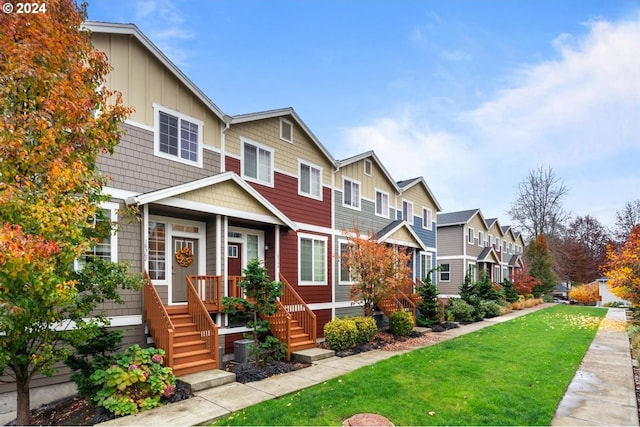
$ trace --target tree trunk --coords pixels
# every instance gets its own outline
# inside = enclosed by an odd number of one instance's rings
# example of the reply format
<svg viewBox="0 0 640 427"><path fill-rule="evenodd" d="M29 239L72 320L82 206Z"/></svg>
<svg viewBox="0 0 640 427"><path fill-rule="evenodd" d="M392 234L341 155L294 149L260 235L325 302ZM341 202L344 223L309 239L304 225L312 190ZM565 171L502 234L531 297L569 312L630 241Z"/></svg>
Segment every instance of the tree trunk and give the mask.
<svg viewBox="0 0 640 427"><path fill-rule="evenodd" d="M30 412L30 393L29 382L21 378L16 378L17 396L17 417L16 424L20 426L31 425Z"/></svg>

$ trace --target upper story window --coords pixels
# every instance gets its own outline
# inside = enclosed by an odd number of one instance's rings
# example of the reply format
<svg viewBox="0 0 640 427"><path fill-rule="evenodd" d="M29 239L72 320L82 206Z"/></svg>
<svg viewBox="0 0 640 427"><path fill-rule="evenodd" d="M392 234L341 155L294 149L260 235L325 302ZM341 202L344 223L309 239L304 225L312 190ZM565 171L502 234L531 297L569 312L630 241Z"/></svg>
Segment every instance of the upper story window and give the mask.
<svg viewBox="0 0 640 427"><path fill-rule="evenodd" d="M413 217L413 203L408 201L403 200L403 219L409 223L409 224L413 225L414 222Z"/></svg>
<svg viewBox="0 0 640 427"><path fill-rule="evenodd" d="M484 246L484 233L481 231L479 231L478 234L478 246Z"/></svg>
<svg viewBox="0 0 640 427"><path fill-rule="evenodd" d="M344 206L360 210L360 183L346 178L343 178L343 204Z"/></svg>
<svg viewBox="0 0 640 427"><path fill-rule="evenodd" d="M423 228L430 230L432 230L432 210L428 208L423 207L423 219L422 217L423 223Z"/></svg>
<svg viewBox="0 0 640 427"><path fill-rule="evenodd" d="M154 144L154 152L157 156L166 158L197 166L202 168L202 150L203 122L155 104L154 103L155 121Z"/></svg>
<svg viewBox="0 0 640 427"><path fill-rule="evenodd" d="M381 216L387 218L389 217L389 194L380 190L376 190L375 212L377 216Z"/></svg>
<svg viewBox="0 0 640 427"><path fill-rule="evenodd" d="M272 149L241 137L242 143L242 177L248 180L271 186L273 186L273 167L274 157Z"/></svg>
<svg viewBox="0 0 640 427"><path fill-rule="evenodd" d="M474 244L474 230L473 228L469 228L468 231L468 243L470 244Z"/></svg>
<svg viewBox="0 0 640 427"><path fill-rule="evenodd" d="M372 176L372 163L370 160L366 159L365 161L364 159L364 174L368 176Z"/></svg>
<svg viewBox="0 0 640 427"><path fill-rule="evenodd" d="M280 138L285 141L291 143L293 143L293 124L289 121L285 119L281 118L280 121Z"/></svg>
<svg viewBox="0 0 640 427"><path fill-rule="evenodd" d="M322 188L322 169L306 163L299 162L299 194L315 198L321 200L322 196L321 190Z"/></svg>
<svg viewBox="0 0 640 427"><path fill-rule="evenodd" d="M499 252L501 251L501 243L500 238L496 237L496 251Z"/></svg>
<svg viewBox="0 0 640 427"><path fill-rule="evenodd" d="M487 236L487 246L491 247L492 245L492 236L493 235L489 234Z"/></svg>

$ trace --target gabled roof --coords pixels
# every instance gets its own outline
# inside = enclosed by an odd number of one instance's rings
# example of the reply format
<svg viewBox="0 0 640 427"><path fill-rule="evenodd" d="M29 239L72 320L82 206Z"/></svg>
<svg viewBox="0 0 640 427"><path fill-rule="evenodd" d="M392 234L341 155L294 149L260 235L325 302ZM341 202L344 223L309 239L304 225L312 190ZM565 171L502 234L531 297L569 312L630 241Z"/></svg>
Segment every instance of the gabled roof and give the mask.
<svg viewBox="0 0 640 427"><path fill-rule="evenodd" d="M502 226L500 224L500 220L499 222L498 218L489 218L491 219L486 219L485 221L487 224L488 228L490 228L496 225L496 227L500 232L502 237L504 235L504 231Z"/></svg>
<svg viewBox="0 0 640 427"><path fill-rule="evenodd" d="M133 36L163 64L174 76L192 91L194 95L204 103L219 119L224 121L225 115L209 97L205 94L149 39L141 32L135 24L112 23L95 21L85 21L82 26L94 33L117 34L121 34Z"/></svg>
<svg viewBox="0 0 640 427"><path fill-rule="evenodd" d="M469 222L475 215L480 214L482 221L486 223L482 217L480 209L476 208L477 209L471 209L469 210L437 214L437 227L445 226L458 225L463 225Z"/></svg>
<svg viewBox="0 0 640 427"><path fill-rule="evenodd" d="M333 157L311 130L298 115L292 107L277 109L231 116L227 116L226 119L227 123L232 124L237 124L266 119L282 117L287 116L291 116L294 120L305 132L337 170L339 166L337 160Z"/></svg>
<svg viewBox="0 0 640 427"><path fill-rule="evenodd" d="M431 190L425 181L424 177L420 176L415 178L399 181L398 180L398 185L403 193L404 192L416 185L422 184L424 189L432 200L434 201L437 211L442 211L442 208Z"/></svg>
<svg viewBox="0 0 640 427"><path fill-rule="evenodd" d="M516 254L510 258L508 265L511 266L518 267L522 267L523 265L522 259L520 255Z"/></svg>
<svg viewBox="0 0 640 427"><path fill-rule="evenodd" d="M377 241L386 242L413 247L417 247L426 252L427 248L406 220L395 220L380 230L375 235ZM398 239L396 235L402 231L409 234L414 241L412 242Z"/></svg>
<svg viewBox="0 0 640 427"><path fill-rule="evenodd" d="M497 253L493 247L485 247L479 255L478 254L477 260L481 262L488 262L499 263L500 259Z"/></svg>
<svg viewBox="0 0 640 427"><path fill-rule="evenodd" d="M127 198L126 205L143 205L168 199L190 192L223 183L228 182L233 182L245 191L271 214L283 224L294 230L298 229L295 223L291 220L273 205L256 190L248 184L234 172L223 173L178 185L150 192Z"/></svg>
<svg viewBox="0 0 640 427"><path fill-rule="evenodd" d="M373 150L365 152L342 160L337 161L339 167L341 168L368 158L372 158L383 172L385 176L394 188L398 194L402 191L396 183L388 171L384 166L377 156Z"/></svg>

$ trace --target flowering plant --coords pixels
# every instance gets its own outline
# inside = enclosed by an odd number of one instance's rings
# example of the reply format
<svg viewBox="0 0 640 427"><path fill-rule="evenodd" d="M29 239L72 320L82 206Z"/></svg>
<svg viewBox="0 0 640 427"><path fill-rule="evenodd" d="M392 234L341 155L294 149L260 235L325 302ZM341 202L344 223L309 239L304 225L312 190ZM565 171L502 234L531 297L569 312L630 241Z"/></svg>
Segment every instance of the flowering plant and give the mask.
<svg viewBox="0 0 640 427"><path fill-rule="evenodd" d="M116 415L127 415L162 405L175 393L175 378L170 367L166 367L162 364L165 351L155 348L147 348L143 349L138 345L133 345L121 354L116 355L116 363L108 368L96 370L91 376L91 380L97 385L101 387L94 397L94 401Z"/></svg>

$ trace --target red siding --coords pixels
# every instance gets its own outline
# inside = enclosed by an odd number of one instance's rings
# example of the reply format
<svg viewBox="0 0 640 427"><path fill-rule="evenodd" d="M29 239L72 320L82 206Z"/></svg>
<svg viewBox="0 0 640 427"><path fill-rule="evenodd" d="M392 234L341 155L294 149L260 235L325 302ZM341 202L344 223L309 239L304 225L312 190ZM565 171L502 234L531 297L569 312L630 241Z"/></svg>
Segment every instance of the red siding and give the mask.
<svg viewBox="0 0 640 427"><path fill-rule="evenodd" d="M324 337L324 327L327 323L331 321L331 312L330 308L325 310L317 310L313 312L316 314L317 328L317 337Z"/></svg>
<svg viewBox="0 0 640 427"><path fill-rule="evenodd" d="M331 227L331 201L332 193L329 188L323 187L323 200L318 200L298 195L298 180L294 177L289 176L278 173L274 173L274 177L275 183L274 187L270 187L249 182L249 184L268 200L291 220L324 227ZM228 157L226 159L226 170L233 171L240 175L240 160Z"/></svg>

